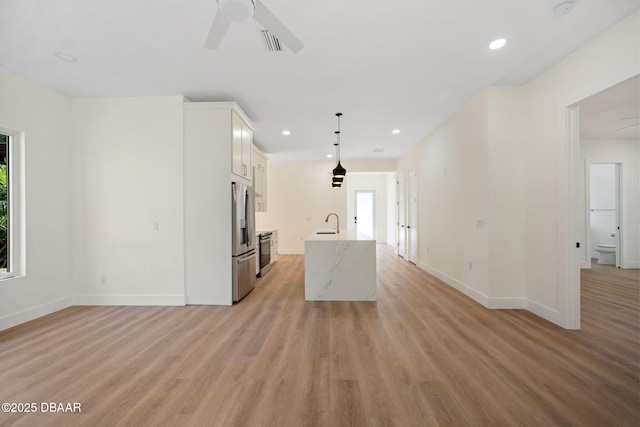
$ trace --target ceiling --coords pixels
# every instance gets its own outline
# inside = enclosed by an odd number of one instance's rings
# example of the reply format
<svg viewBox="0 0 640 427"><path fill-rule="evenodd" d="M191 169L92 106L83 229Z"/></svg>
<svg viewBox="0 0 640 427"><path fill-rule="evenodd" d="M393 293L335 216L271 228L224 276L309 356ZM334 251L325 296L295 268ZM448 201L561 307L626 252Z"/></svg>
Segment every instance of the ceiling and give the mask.
<svg viewBox="0 0 640 427"><path fill-rule="evenodd" d="M306 45L299 53L266 51L256 21L232 25L218 51L202 48L218 6L215 0L1 0L0 5L0 66L72 97L184 95L195 101L237 101L256 124L255 141L274 161L323 160L335 149L336 112L343 112L341 145L342 159L389 159L399 157L487 85L524 83L639 7L640 0L576 0L572 13L555 19L550 10L563 0L467 0L445 1L423 0L334 0L312 1L264 0L264 4ZM488 43L501 36L509 42L499 51L488 50ZM54 56L57 51L71 55L78 60L70 64ZM284 129L291 130L289 137L282 134Z"/></svg>
<svg viewBox="0 0 640 427"><path fill-rule="evenodd" d="M640 139L640 78L636 77L603 92L595 95L579 103L580 113L580 132L581 138L602 139Z"/></svg>

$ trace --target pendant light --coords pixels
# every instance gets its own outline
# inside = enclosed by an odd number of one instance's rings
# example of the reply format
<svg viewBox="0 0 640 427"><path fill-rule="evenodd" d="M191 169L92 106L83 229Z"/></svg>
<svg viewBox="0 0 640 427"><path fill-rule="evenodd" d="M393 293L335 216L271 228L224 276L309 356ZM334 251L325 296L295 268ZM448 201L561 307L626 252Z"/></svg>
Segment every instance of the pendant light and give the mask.
<svg viewBox="0 0 640 427"><path fill-rule="evenodd" d="M336 113L338 120L338 129L335 133L337 137L337 143L333 145L337 146L337 157L338 161L337 166L332 170L333 174L332 187L336 188L340 188L346 174L346 170L342 166L340 162L340 118L342 115L342 113Z"/></svg>

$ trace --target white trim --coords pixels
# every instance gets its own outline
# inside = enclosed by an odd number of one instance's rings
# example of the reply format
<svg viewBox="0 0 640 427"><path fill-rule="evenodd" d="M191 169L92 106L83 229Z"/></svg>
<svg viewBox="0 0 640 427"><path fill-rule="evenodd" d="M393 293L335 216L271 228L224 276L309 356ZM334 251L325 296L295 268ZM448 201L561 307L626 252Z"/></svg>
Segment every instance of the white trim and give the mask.
<svg viewBox="0 0 640 427"><path fill-rule="evenodd" d="M624 266L623 266L620 268L627 269L640 269L640 262L626 262Z"/></svg>
<svg viewBox="0 0 640 427"><path fill-rule="evenodd" d="M0 331L25 323L38 318L72 306L71 297L64 297L38 306L29 308L0 318Z"/></svg>
<svg viewBox="0 0 640 427"><path fill-rule="evenodd" d="M73 306L137 306L185 306L185 295L73 295Z"/></svg>
<svg viewBox="0 0 640 427"><path fill-rule="evenodd" d="M515 297L489 297L489 309L525 309L527 304L527 300L525 298Z"/></svg>
<svg viewBox="0 0 640 427"><path fill-rule="evenodd" d="M417 266L428 273L439 279L450 286L464 294L485 307L489 309L489 298L485 295L479 292L465 284L438 270L421 261L418 261Z"/></svg>
<svg viewBox="0 0 640 427"><path fill-rule="evenodd" d="M526 299L526 304L525 309L530 312L542 318L558 325L562 327L561 321L562 317L560 312L531 300Z"/></svg>

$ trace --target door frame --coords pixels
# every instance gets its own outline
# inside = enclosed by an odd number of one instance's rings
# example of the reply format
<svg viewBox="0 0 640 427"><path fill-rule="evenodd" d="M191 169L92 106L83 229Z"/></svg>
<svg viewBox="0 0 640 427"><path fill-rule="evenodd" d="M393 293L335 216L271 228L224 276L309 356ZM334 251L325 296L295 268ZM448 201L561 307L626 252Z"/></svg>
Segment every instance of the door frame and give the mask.
<svg viewBox="0 0 640 427"><path fill-rule="evenodd" d="M407 202L407 241L408 245L407 260L417 265L419 252L418 243L419 242L418 229L418 178L416 170L408 169L408 180L406 188L406 194L405 199ZM412 249L415 249L415 257L411 255L413 254Z"/></svg>
<svg viewBox="0 0 640 427"><path fill-rule="evenodd" d="M398 172L396 175L396 249L396 255L401 257L407 259L407 249L406 226L406 195L405 188L406 186L404 173ZM403 251L400 251L401 241L403 245ZM399 239L401 235L405 235L403 239ZM401 223L405 225L401 227ZM402 210L401 207L401 200L402 202Z"/></svg>
<svg viewBox="0 0 640 427"><path fill-rule="evenodd" d="M624 83L640 75L636 69L618 70L596 84L586 87L561 101L558 108L559 126L557 199L558 203L558 232L557 243L558 265L558 310L554 317L556 322L564 328L578 330L581 324L580 309L580 251L575 248L580 243L581 235L577 221L580 205L579 195L580 189L580 131L580 118L579 103L588 98Z"/></svg>

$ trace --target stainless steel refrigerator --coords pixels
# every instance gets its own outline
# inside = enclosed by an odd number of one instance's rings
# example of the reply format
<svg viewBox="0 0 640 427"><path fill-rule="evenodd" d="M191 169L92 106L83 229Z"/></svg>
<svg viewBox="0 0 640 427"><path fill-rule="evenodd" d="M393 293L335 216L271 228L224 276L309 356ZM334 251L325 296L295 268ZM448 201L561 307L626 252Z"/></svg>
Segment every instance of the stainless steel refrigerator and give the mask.
<svg viewBox="0 0 640 427"><path fill-rule="evenodd" d="M253 189L245 184L232 182L232 261L233 283L233 301L236 302L240 300L250 292L255 287L256 279L256 244L255 225L254 196Z"/></svg>

